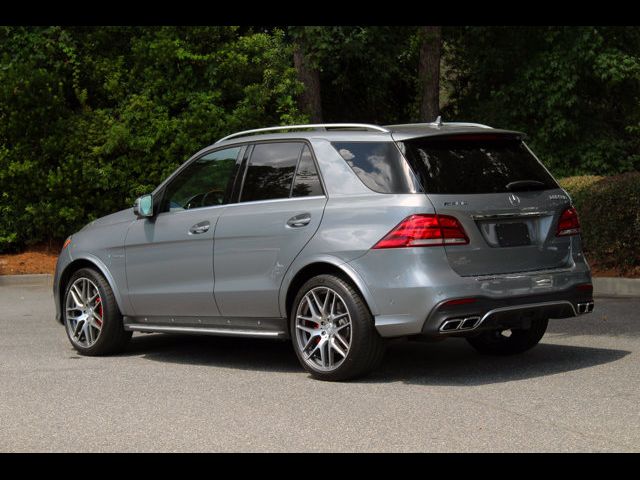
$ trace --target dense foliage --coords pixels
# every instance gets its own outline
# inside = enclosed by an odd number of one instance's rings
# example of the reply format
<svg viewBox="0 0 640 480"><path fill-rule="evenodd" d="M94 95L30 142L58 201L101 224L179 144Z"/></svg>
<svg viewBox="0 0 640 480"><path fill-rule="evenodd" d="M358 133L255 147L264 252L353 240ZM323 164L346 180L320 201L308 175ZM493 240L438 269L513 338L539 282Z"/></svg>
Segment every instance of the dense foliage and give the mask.
<svg viewBox="0 0 640 480"><path fill-rule="evenodd" d="M624 174L602 178L593 176L565 178L559 182L568 191L578 211L582 230L582 237L587 259L605 268L615 268L624 272L640 266L640 205L640 172L629 172Z"/></svg>
<svg viewBox="0 0 640 480"><path fill-rule="evenodd" d="M305 121L297 112L294 98L302 87L296 80L283 32L258 33L229 27L97 28L17 28L1 27L0 37L0 250L44 240L63 238L89 220L130 205L136 196L149 191L193 153L231 131L261 126Z"/></svg>
<svg viewBox="0 0 640 480"><path fill-rule="evenodd" d="M151 191L164 177L196 151L228 133L249 128L306 121L296 100L304 88L297 78L293 60L293 44L303 36L308 59L319 71L324 121L391 123L419 121L418 27L339 27L242 28L232 27L0 27L0 251L20 248L27 244L64 238L89 220L130 205L137 195ZM444 120L475 121L527 132L533 148L557 176L584 174L610 175L639 169L640 163L640 29L616 27L447 27L443 29L441 101Z"/></svg>
<svg viewBox="0 0 640 480"><path fill-rule="evenodd" d="M640 29L619 27L469 27L449 30L448 53L445 58L451 92L450 104L445 109L445 116L479 121L498 127L522 130L529 135L531 146L556 175L595 174L619 173L640 168L640 47Z"/></svg>

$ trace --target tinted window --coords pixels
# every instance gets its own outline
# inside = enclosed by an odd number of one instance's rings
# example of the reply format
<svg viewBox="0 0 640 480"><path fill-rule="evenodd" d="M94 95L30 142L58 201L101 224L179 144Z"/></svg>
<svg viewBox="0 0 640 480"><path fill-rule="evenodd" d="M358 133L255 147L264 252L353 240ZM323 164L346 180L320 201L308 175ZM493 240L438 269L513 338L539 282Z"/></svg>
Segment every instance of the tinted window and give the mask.
<svg viewBox="0 0 640 480"><path fill-rule="evenodd" d="M225 200L225 193L229 181L233 173L236 160L241 148L237 147L214 152L206 155L194 161L181 172L166 188L162 211L177 211L223 204Z"/></svg>
<svg viewBox="0 0 640 480"><path fill-rule="evenodd" d="M297 197L323 195L323 191L316 167L309 147L305 145L299 163L294 182L292 193L292 197Z"/></svg>
<svg viewBox="0 0 640 480"><path fill-rule="evenodd" d="M455 194L493 193L531 189L551 189L558 188L557 183L529 151L521 140L511 137L481 137L476 135L452 139L446 137L413 139L402 143L406 155L426 192L430 193Z"/></svg>
<svg viewBox="0 0 640 480"><path fill-rule="evenodd" d="M246 173L241 195L241 202L283 198L289 198L296 166L303 146L301 143L268 143L255 145Z"/></svg>
<svg viewBox="0 0 640 480"><path fill-rule="evenodd" d="M336 142L331 143L367 187L379 193L414 193L420 191L419 186L409 166L394 143L390 142Z"/></svg>

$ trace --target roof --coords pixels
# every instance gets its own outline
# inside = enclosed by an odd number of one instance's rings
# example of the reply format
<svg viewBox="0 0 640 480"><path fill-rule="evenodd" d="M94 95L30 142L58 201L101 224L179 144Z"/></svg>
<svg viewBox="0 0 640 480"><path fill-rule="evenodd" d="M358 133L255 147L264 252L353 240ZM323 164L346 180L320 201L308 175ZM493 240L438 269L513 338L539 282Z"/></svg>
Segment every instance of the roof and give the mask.
<svg viewBox="0 0 640 480"><path fill-rule="evenodd" d="M495 129L485 125L472 123L436 122L432 123L403 124L382 126L367 124L317 124L271 127L234 133L217 141L215 146L229 145L251 141L287 139L325 139L331 141L373 141L390 140L401 141L419 137L454 134L472 133L479 134L510 134L524 137L525 133L509 130Z"/></svg>

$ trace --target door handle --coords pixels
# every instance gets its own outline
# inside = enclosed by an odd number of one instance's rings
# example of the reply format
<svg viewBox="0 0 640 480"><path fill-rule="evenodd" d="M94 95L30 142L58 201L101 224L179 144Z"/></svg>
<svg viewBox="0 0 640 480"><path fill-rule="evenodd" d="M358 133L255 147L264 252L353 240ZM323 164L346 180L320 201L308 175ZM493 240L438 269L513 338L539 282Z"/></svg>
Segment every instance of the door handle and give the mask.
<svg viewBox="0 0 640 480"><path fill-rule="evenodd" d="M304 214L297 215L291 218L287 222L287 226L295 228L301 227L305 226L309 224L311 220L311 213L302 213Z"/></svg>
<svg viewBox="0 0 640 480"><path fill-rule="evenodd" d="M210 227L210 222L208 221L204 221L196 224L189 228L189 234L199 234L204 233L208 231Z"/></svg>

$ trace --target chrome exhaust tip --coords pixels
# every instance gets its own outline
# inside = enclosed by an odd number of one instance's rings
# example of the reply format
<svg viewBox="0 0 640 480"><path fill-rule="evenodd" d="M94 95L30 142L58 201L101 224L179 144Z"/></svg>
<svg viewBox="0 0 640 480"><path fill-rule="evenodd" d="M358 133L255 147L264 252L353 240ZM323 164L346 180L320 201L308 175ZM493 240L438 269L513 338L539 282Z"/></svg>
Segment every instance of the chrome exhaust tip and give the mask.
<svg viewBox="0 0 640 480"><path fill-rule="evenodd" d="M472 330L476 328L480 325L481 321L480 317L475 316L473 317L469 317L453 319L447 320L443 322L439 329L440 333L446 333L458 331L467 331Z"/></svg>
<svg viewBox="0 0 640 480"><path fill-rule="evenodd" d="M578 314L583 314L590 313L593 311L594 307L594 302L592 301L588 301L590 302L579 303L577 304L578 310Z"/></svg>

